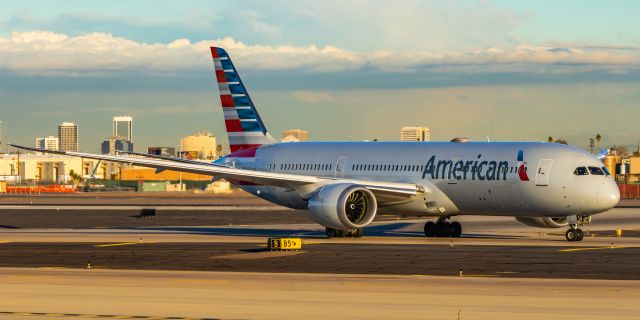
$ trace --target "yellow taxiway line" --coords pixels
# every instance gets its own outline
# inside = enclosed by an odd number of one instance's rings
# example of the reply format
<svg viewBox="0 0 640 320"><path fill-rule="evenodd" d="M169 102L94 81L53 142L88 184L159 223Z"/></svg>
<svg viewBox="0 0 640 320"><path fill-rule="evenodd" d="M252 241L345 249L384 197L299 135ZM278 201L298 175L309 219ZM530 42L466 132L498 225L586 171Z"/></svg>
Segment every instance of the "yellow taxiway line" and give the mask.
<svg viewBox="0 0 640 320"><path fill-rule="evenodd" d="M116 243L108 244L96 245L93 247L105 247L122 246L131 245L140 244L140 242L125 242L121 243Z"/></svg>
<svg viewBox="0 0 640 320"><path fill-rule="evenodd" d="M576 248L562 249L557 251L560 252L570 252L579 251L596 250L615 249L617 249L626 248L622 246L603 246L601 247L586 247Z"/></svg>

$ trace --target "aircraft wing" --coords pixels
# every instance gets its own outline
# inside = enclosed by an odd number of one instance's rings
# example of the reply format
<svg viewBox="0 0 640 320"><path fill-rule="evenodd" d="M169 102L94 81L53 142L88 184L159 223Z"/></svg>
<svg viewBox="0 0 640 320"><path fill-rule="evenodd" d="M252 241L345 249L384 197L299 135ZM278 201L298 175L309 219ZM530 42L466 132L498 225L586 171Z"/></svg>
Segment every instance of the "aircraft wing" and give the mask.
<svg viewBox="0 0 640 320"><path fill-rule="evenodd" d="M127 155L131 155L140 156L148 158L158 159L162 160L179 162L183 163L198 164L210 165L215 166L225 167L227 166L217 164L210 162L197 161L195 160L179 158L169 156L155 155L142 153L123 151L116 151L117 153Z"/></svg>
<svg viewBox="0 0 640 320"><path fill-rule="evenodd" d="M261 185L282 187L294 190L304 197L309 195L325 185L337 183L351 183L361 185L371 190L379 198L379 202L393 202L429 192L425 187L410 183L388 182L347 179L329 177L311 176L270 172L211 165L207 163L197 163L181 162L151 158L138 158L122 156L100 155L88 153L64 151L56 151L15 145L11 146L21 149L39 152L64 155L133 165L154 168L160 170L169 170L193 173L214 176L237 182L247 182Z"/></svg>

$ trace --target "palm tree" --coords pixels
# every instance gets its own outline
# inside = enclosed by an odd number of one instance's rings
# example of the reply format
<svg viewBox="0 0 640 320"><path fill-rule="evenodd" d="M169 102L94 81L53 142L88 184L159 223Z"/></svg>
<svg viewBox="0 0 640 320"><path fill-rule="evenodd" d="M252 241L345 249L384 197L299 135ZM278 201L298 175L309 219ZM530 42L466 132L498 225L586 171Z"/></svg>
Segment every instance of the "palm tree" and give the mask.
<svg viewBox="0 0 640 320"><path fill-rule="evenodd" d="M599 150L601 145L600 144L600 143L602 139L602 137L598 132L595 138L597 142L597 146Z"/></svg>
<svg viewBox="0 0 640 320"><path fill-rule="evenodd" d="M589 142L590 152L593 153L594 151L594 140L595 139L591 138L589 140L590 144Z"/></svg>

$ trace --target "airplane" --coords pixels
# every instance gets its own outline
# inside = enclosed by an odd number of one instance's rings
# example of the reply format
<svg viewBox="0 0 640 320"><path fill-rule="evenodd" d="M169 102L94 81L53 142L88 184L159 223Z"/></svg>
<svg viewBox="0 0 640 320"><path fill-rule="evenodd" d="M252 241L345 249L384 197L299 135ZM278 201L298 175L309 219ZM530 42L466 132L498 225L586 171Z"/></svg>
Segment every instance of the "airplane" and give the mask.
<svg viewBox="0 0 640 320"><path fill-rule="evenodd" d="M428 237L461 237L462 225L454 220L457 215L507 216L532 227L555 228L568 227L564 237L569 241L581 241L585 235L579 226L590 222L592 215L610 210L619 202L619 189L606 168L596 156L576 147L546 142L472 142L467 139L456 139L444 142L381 142L377 141L347 142L297 142L279 143L271 137L229 55L223 48L210 47L231 153L211 163L206 163L154 157L139 158L119 155L100 155L80 152L56 151L13 145L21 149L101 160L154 168L210 175L218 179L223 178L254 195L285 207L308 210L311 218L325 228L328 237L361 237L364 230L379 213L399 215L436 218L424 224L424 234Z"/></svg>

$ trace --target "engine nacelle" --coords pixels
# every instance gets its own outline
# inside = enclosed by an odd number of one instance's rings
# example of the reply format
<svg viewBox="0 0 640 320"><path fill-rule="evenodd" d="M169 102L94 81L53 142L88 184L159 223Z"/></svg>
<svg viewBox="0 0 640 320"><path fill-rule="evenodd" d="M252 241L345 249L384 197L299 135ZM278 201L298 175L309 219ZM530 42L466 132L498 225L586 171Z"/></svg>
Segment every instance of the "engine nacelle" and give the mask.
<svg viewBox="0 0 640 320"><path fill-rule="evenodd" d="M532 227L551 228L560 228L568 225L568 221L566 217L551 218L547 217L516 217L516 220L524 224Z"/></svg>
<svg viewBox="0 0 640 320"><path fill-rule="evenodd" d="M318 223L326 227L343 230L356 229L363 228L373 221L377 210L377 202L373 193L368 189L363 186L345 183L338 183L329 185L323 187L309 199L308 207L311 217Z"/></svg>

